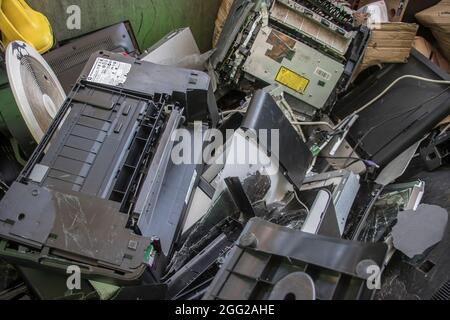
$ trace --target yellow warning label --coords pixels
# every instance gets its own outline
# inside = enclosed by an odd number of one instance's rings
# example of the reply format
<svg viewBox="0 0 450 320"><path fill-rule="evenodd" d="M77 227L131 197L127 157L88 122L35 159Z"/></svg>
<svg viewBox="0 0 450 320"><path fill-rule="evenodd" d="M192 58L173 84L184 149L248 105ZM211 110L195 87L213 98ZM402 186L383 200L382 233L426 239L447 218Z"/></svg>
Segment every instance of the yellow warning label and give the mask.
<svg viewBox="0 0 450 320"><path fill-rule="evenodd" d="M303 94L306 90L309 84L310 80L292 71L285 67L281 67L277 75L275 80L281 84L299 93Z"/></svg>

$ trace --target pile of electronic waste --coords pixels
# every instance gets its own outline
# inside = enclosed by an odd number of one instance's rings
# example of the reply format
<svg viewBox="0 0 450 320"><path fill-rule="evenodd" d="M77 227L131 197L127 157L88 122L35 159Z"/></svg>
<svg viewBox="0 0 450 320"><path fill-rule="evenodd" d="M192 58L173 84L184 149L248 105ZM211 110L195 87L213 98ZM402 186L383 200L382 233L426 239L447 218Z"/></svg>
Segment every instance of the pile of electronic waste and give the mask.
<svg viewBox="0 0 450 320"><path fill-rule="evenodd" d="M84 299L281 300L390 299L394 298L449 299L448 248L450 237L448 228L449 126L445 119L450 113L450 76L413 49L407 63L386 65L354 79L370 38L372 29L358 20L344 1L310 0L235 0L214 51L201 55L189 29L176 30L141 55L130 25L122 23L74 40L41 56L31 45L20 41L10 42L4 55L7 74L0 89L6 100L0 108L1 154L0 159L0 299ZM185 161L176 164L173 155L181 140L185 148L178 153ZM78 272L81 276L78 282L71 276ZM219 146L212 153L209 142ZM262 161L249 162L253 155Z"/></svg>

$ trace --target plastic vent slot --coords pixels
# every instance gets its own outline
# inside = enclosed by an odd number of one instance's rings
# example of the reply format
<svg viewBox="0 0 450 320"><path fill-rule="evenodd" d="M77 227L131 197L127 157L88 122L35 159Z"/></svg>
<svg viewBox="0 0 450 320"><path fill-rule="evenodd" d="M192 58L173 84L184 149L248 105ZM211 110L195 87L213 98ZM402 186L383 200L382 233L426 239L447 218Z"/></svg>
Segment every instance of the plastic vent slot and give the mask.
<svg viewBox="0 0 450 320"><path fill-rule="evenodd" d="M450 280L449 280L434 294L431 300L436 301L449 301L450 299Z"/></svg>

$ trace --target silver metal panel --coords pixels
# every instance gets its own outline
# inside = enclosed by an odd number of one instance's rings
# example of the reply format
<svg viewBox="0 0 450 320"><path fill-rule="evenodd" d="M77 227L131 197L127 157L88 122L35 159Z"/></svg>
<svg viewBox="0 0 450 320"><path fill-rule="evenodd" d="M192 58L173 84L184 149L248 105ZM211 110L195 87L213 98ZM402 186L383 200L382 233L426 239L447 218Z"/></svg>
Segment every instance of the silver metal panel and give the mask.
<svg viewBox="0 0 450 320"><path fill-rule="evenodd" d="M163 65L174 65L189 56L200 55L200 51L195 40L190 28L186 28L182 29L176 30L166 36L159 42L152 47L146 50L140 58L145 61Z"/></svg>
<svg viewBox="0 0 450 320"><path fill-rule="evenodd" d="M291 27L300 32L335 51L340 55L344 56L348 49L352 40L354 34L346 31L330 22L328 22L328 26L326 26L320 22L323 18L317 14L310 11L301 5L291 0L279 0L275 1L271 11L271 18ZM311 16L309 16L304 12L309 12ZM338 34L338 30L343 33L342 34Z"/></svg>
<svg viewBox="0 0 450 320"><path fill-rule="evenodd" d="M338 188L333 195L338 223L340 230L341 234L345 233L344 232L348 217L359 190L360 188L360 183L359 176L351 172L349 174Z"/></svg>
<svg viewBox="0 0 450 320"><path fill-rule="evenodd" d="M302 191L306 190L321 189L329 189L332 194L340 232L343 234L347 221L350 212L360 188L360 179L358 175L352 172L342 170L340 171L331 172L307 178L302 188Z"/></svg>
<svg viewBox="0 0 450 320"><path fill-rule="evenodd" d="M256 78L271 84L280 83L276 79L281 67L285 67L300 76L306 78L309 82L304 92L296 91L283 84L284 91L316 108L320 109L324 107L326 102L336 86L344 71L344 66L338 62L310 47L285 35L280 40L278 45L271 45L269 38L279 38L282 34L270 27L263 27L258 34L256 39L252 47L250 56L246 61L243 68L245 72ZM289 47L289 42L293 44L293 47ZM284 40L289 39L288 43Z"/></svg>
<svg viewBox="0 0 450 320"><path fill-rule="evenodd" d="M313 234L318 234L321 225L324 219L326 212L330 199L330 194L326 192L321 190L318 194L316 199L312 207L309 215L302 228L302 232Z"/></svg>

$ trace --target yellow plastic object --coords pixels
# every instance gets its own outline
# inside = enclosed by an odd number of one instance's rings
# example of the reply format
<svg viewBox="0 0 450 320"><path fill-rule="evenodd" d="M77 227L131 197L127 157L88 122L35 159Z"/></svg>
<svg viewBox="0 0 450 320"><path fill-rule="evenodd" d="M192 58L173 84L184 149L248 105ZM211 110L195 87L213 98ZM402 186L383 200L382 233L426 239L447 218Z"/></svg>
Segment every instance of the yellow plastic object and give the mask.
<svg viewBox="0 0 450 320"><path fill-rule="evenodd" d="M2 33L3 43L5 47L12 41L20 40L29 44L35 48L39 53L43 54L52 48L54 41L52 29L48 19L42 14L34 10L23 0L0 0L0 29Z"/></svg>

